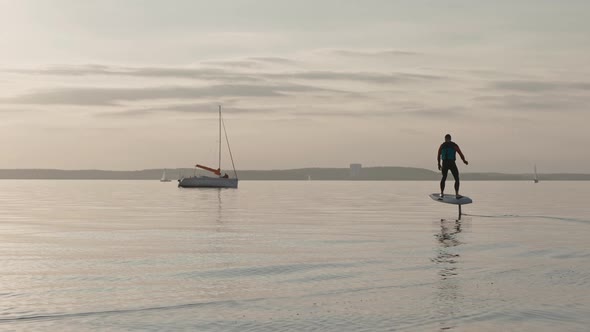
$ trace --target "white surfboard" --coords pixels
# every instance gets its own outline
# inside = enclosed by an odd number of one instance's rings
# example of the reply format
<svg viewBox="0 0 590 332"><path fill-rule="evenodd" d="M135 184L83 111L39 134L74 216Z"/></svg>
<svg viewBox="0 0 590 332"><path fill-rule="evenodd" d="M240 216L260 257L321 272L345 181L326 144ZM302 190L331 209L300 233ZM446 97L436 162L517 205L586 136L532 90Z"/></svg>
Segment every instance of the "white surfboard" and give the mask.
<svg viewBox="0 0 590 332"><path fill-rule="evenodd" d="M464 196L459 199L456 198L454 194L446 194L441 199L440 194L441 193L434 193L429 195L429 197L436 201L443 203L458 205L464 205L469 204L473 202L471 198Z"/></svg>

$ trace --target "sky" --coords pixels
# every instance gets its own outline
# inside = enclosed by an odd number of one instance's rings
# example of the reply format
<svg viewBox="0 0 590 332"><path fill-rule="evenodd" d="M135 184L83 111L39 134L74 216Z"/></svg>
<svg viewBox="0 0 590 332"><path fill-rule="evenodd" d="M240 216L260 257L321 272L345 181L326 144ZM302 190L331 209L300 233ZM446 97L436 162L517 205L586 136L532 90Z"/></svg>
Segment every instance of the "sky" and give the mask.
<svg viewBox="0 0 590 332"><path fill-rule="evenodd" d="M150 1L0 0L0 168L110 169L115 170L191 167L197 163L217 166L217 108L220 104L237 169L279 169L309 167L347 167L351 162L369 166L406 166L436 169L436 152L445 134L450 133L471 162L462 171L530 173L535 163L540 172L590 172L588 123L590 119L590 1L517 0L513 1L280 0ZM223 147L223 168L230 167L227 149Z"/></svg>

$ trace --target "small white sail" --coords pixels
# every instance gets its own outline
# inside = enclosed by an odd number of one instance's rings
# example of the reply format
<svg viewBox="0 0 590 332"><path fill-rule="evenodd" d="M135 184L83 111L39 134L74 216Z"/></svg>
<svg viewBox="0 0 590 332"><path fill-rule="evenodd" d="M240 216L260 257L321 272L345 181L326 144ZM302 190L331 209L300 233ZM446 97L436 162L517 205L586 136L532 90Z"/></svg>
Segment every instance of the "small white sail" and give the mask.
<svg viewBox="0 0 590 332"><path fill-rule="evenodd" d="M162 178L159 180L162 182L169 182L172 180L168 179L167 180L166 173L166 169L163 170Z"/></svg>
<svg viewBox="0 0 590 332"><path fill-rule="evenodd" d="M537 171L536 165L534 165L534 183L538 183L539 181Z"/></svg>

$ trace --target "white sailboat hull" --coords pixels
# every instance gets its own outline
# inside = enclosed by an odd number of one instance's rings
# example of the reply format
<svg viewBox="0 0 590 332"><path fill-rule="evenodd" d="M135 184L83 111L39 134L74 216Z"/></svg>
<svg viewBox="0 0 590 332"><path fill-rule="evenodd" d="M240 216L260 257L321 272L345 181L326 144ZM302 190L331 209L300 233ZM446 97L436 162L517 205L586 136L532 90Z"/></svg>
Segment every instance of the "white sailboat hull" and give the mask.
<svg viewBox="0 0 590 332"><path fill-rule="evenodd" d="M238 179L234 178L219 178L213 177L200 176L196 177L183 178L178 180L178 186L185 188L238 188Z"/></svg>

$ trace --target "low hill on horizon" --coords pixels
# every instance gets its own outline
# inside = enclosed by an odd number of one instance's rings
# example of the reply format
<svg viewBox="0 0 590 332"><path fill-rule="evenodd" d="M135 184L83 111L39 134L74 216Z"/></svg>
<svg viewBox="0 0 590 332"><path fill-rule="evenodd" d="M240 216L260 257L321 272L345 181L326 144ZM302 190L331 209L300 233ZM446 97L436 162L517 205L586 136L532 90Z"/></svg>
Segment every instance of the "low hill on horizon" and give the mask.
<svg viewBox="0 0 590 332"><path fill-rule="evenodd" d="M386 167L363 167L356 176L352 175L349 168L306 168L279 170L244 170L238 171L238 175L241 180L288 180L292 181L303 180L342 181L434 181L440 179L440 172L421 168L385 166ZM81 180L85 179L92 180L157 180L161 178L163 169L150 169L130 171L90 170L29 169L0 169L0 179L48 179ZM532 181L532 174L480 173L461 173L462 180L489 181ZM538 174L541 181L553 180L572 181L590 181L590 174L562 173ZM181 168L182 169L166 169L168 179L176 180L181 176L191 176L195 174L207 174L197 170ZM233 171L226 170L227 173L233 176Z"/></svg>

